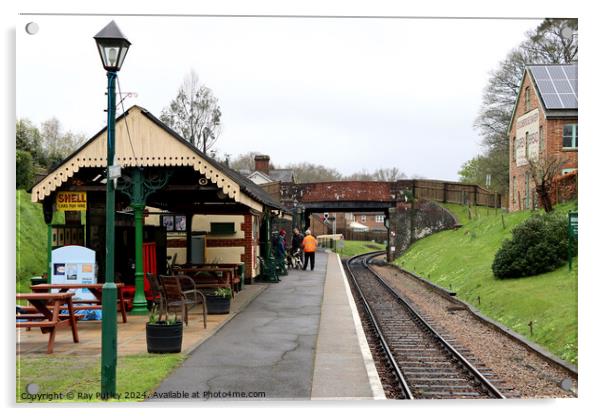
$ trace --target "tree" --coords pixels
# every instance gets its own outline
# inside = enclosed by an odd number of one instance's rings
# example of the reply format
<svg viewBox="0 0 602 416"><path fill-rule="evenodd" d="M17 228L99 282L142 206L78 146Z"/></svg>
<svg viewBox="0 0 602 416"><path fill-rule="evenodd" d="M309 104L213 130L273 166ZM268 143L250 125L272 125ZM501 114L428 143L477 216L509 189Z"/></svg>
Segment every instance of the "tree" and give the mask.
<svg viewBox="0 0 602 416"><path fill-rule="evenodd" d="M535 184L535 189L542 203L544 209L546 213L553 211L553 206L551 200L551 196L553 181L553 179L559 175L563 166L567 161L567 159L562 159L554 155L542 155L536 160L532 158L528 158L529 169L529 173Z"/></svg>
<svg viewBox="0 0 602 416"><path fill-rule="evenodd" d="M32 185L33 181L33 161L32 157L30 153L26 151L17 149L16 154L16 189L28 189Z"/></svg>
<svg viewBox="0 0 602 416"><path fill-rule="evenodd" d="M16 149L29 153L33 159L33 162L45 167L46 163L44 152L42 148L42 141L39 129L28 119L18 119L16 123Z"/></svg>
<svg viewBox="0 0 602 416"><path fill-rule="evenodd" d="M293 164L289 164L284 167L287 169L292 169L297 182L299 183L316 182L338 181L342 179L342 174L335 169L324 167L326 166L303 162L301 163Z"/></svg>
<svg viewBox="0 0 602 416"><path fill-rule="evenodd" d="M508 183L508 155L501 149L499 150L491 150L485 155L479 155L464 163L458 173L461 182L480 185L484 188L490 189L496 192L502 193L507 189ZM490 185L486 185L486 177L491 174L491 181Z"/></svg>
<svg viewBox="0 0 602 416"><path fill-rule="evenodd" d="M381 168L377 169L373 172L369 172L364 169L362 171L354 173L346 177L345 176L345 180L362 181L387 181L391 182L408 177L396 167L390 168Z"/></svg>
<svg viewBox="0 0 602 416"><path fill-rule="evenodd" d="M56 118L52 118L42 123L41 130L42 147L45 154L47 168L52 168L71 154L84 142L85 138L84 134L76 134L70 131L63 133L60 121Z"/></svg>
<svg viewBox="0 0 602 416"><path fill-rule="evenodd" d="M176 97L162 112L160 119L205 154L215 144L221 131L221 111L218 102L211 89L200 83L196 72L192 70L184 79Z"/></svg>
<svg viewBox="0 0 602 416"><path fill-rule="evenodd" d="M240 154L235 158L230 161L230 167L235 170L239 171L243 170L254 171L255 165L255 156L262 154L259 152L251 151L244 154Z"/></svg>
<svg viewBox="0 0 602 416"><path fill-rule="evenodd" d="M494 152L496 157L487 157L481 162L490 163L489 170L502 173L506 178L505 182L500 178L495 178L504 185L500 192L507 192L508 186L508 163L509 139L507 133L508 128L524 71L527 65L534 64L568 63L576 61L578 49L576 39L569 32L576 33L578 28L576 19L546 19L534 30L527 32L527 39L509 53L506 57L492 73L483 94L482 104L474 124L481 137L485 157ZM498 155L505 154L505 160Z"/></svg>

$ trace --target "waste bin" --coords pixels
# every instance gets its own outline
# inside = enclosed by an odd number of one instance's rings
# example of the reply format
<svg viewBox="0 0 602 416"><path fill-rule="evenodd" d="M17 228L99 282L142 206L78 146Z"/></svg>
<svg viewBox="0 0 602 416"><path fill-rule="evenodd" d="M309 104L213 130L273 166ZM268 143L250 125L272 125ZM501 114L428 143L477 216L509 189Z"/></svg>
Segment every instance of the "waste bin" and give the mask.
<svg viewBox="0 0 602 416"><path fill-rule="evenodd" d="M40 276L35 276L30 278L30 282L31 286L39 285L40 284L44 284L48 283L48 279L44 277Z"/></svg>

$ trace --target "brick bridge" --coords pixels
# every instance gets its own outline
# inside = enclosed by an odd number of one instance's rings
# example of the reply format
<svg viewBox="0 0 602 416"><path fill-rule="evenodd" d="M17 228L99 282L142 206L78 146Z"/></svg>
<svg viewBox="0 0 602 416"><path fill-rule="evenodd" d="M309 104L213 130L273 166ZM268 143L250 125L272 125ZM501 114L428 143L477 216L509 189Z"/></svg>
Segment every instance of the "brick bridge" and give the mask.
<svg viewBox="0 0 602 416"><path fill-rule="evenodd" d="M446 181L411 179L392 182L362 181L344 181L294 184L278 184L276 189L265 189L272 193L279 193L279 199L287 208L295 210L303 216L307 225L311 213L324 212L383 212L389 229L387 251L389 259L399 256L410 244L418 239L437 231L457 226L456 219L448 212L434 202L446 202L497 207L501 207L501 197L475 185Z"/></svg>

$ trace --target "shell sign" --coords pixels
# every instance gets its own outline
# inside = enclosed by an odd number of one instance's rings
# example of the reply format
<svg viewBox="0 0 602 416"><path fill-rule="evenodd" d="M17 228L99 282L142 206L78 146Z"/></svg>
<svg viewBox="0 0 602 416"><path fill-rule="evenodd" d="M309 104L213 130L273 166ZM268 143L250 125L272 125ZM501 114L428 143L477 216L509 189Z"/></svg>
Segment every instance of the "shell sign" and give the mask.
<svg viewBox="0 0 602 416"><path fill-rule="evenodd" d="M87 197L86 192L71 192L61 191L57 193L56 202L56 209L59 211L86 211L87 207Z"/></svg>

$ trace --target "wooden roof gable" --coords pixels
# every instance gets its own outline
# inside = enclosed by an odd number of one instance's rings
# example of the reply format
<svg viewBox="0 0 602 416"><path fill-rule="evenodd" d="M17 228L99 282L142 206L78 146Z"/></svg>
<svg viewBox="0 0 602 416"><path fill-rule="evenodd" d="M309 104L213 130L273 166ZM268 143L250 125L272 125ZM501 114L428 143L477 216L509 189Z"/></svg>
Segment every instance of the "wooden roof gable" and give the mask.
<svg viewBox="0 0 602 416"><path fill-rule="evenodd" d="M115 163L123 168L136 166L141 167L161 166L170 167L190 166L207 178L231 198L238 202L249 203L246 195L241 196L241 189L237 181L221 169L219 165L203 155L202 153L146 110L138 106L133 106L117 119L115 129L116 144L115 149ZM32 202L39 202L56 190L83 167L106 167L107 132L105 127L64 161L44 178L32 187Z"/></svg>

